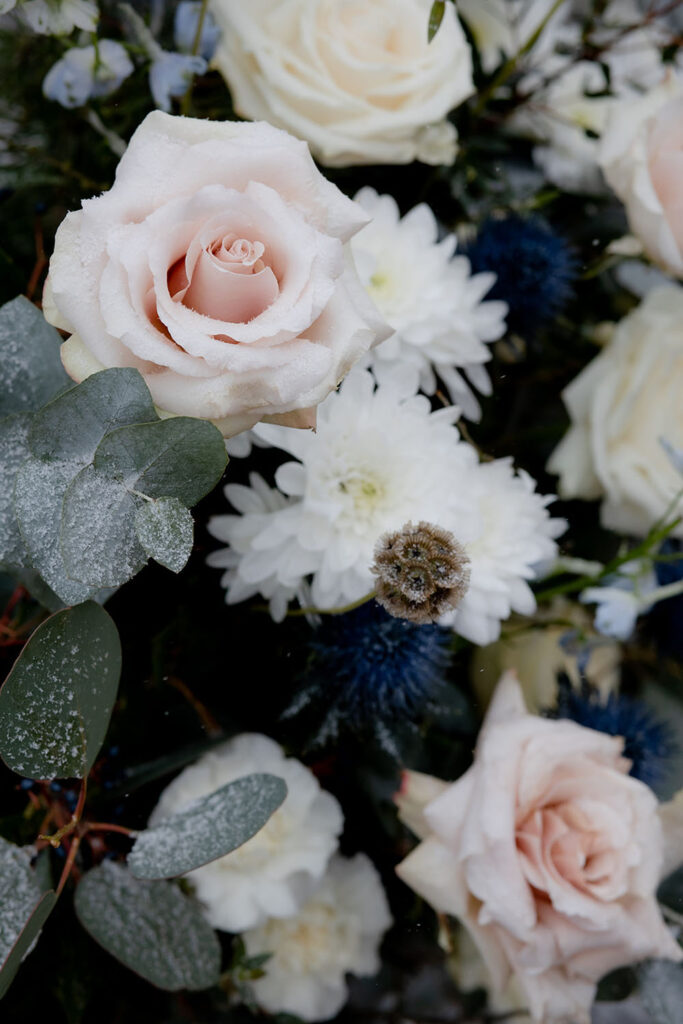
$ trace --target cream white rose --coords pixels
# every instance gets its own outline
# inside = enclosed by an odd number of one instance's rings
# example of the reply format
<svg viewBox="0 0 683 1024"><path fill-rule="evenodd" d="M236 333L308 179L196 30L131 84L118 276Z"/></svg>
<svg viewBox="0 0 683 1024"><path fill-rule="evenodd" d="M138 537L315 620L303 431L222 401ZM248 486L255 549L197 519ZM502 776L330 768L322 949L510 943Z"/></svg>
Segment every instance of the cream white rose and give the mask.
<svg viewBox="0 0 683 1024"><path fill-rule="evenodd" d="M601 518L604 525L619 532L644 536L663 515L683 512L683 501L673 504L681 489L681 477L661 444L662 437L676 448L683 448L683 287L672 285L653 289L633 312L619 322L608 345L562 393L573 424L552 455L547 468L560 476L559 490L562 497L591 499L603 496ZM673 534L683 536L682 525Z"/></svg>
<svg viewBox="0 0 683 1024"><path fill-rule="evenodd" d="M58 230L43 304L47 319L73 334L61 350L66 371L77 381L102 367L131 366L140 370L158 407L168 413L212 419L227 437L268 418L293 425L312 425L312 411L374 342L390 334L357 279L347 240L368 220L361 207L347 198L317 171L306 145L270 125L196 120L153 112L138 127L118 167L114 187L68 215Z"/></svg>
<svg viewBox="0 0 683 1024"><path fill-rule="evenodd" d="M613 107L600 145L599 161L608 182L625 205L631 230L640 240L650 258L675 276L683 277L683 83L672 74L658 87L650 90L639 99L627 98Z"/></svg>
<svg viewBox="0 0 683 1024"><path fill-rule="evenodd" d="M655 894L663 866L663 838L656 798L647 786L628 775L630 763L621 756L622 740L563 720L551 720L527 714L517 679L510 673L502 678L479 737L472 768L452 785L408 772L398 802L403 818L424 841L396 868L400 877L439 911L457 916L469 931L485 961L496 992L504 992L514 976L534 1020L546 1024L587 1024L598 980L614 968L651 957L680 960L683 954L661 918Z"/></svg>
<svg viewBox="0 0 683 1024"><path fill-rule="evenodd" d="M431 0L249 0L212 0L211 10L223 33L212 61L228 82L237 112L248 119L266 119L308 141L317 159L329 166L374 163L406 163L418 158L429 163L453 162L455 154L455 130L443 118L473 92L471 54L452 3L447 4L442 24L431 45L426 39ZM435 133L435 123L443 127Z"/></svg>

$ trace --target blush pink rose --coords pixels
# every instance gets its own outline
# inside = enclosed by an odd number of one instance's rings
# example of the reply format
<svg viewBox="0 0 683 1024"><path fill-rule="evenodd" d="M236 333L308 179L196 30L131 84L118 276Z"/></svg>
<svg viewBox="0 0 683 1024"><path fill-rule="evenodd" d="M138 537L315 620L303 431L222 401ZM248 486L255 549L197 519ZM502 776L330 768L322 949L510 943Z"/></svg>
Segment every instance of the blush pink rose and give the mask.
<svg viewBox="0 0 683 1024"><path fill-rule="evenodd" d="M630 764L622 755L623 741L566 720L545 719L527 713L516 675L506 672L499 684L480 734L472 767L453 785L409 771L397 799L402 819L424 840L397 868L400 877L439 911L456 916L466 926L483 957L497 993L503 993L514 978L534 1020L548 1024L587 1024L598 980L613 968L651 957L681 960L682 952L662 920L654 894L663 868L663 838L656 797L647 786L628 775Z"/></svg>
<svg viewBox="0 0 683 1024"><path fill-rule="evenodd" d="M683 277L683 82L671 73L660 85L635 100L631 97L614 105L600 144L599 161L608 182L625 205L630 227L652 260L677 277Z"/></svg>
<svg viewBox="0 0 683 1024"><path fill-rule="evenodd" d="M265 123L216 122L175 117L157 111L148 115L135 132L117 170L114 187L68 215L58 230L44 298L44 311L49 321L72 334L61 350L66 371L77 381L103 367L133 366L141 372L159 409L165 412L211 419L228 437L266 418L291 425L312 425L312 411L370 346L390 334L356 277L348 241L368 220L363 210L320 175L305 144Z"/></svg>

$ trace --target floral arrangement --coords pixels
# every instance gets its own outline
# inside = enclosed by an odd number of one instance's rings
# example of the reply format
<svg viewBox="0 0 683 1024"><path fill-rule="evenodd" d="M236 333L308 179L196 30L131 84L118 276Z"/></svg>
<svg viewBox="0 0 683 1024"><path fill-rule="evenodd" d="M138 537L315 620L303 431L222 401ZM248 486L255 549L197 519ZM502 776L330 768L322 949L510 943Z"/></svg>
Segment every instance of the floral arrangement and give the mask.
<svg viewBox="0 0 683 1024"><path fill-rule="evenodd" d="M0 438L0 1011L6 1024L49 1018L55 1024L248 1024L259 1019L483 1024L520 1019L542 1024L677 1024L683 999L683 3L669 0L0 0Z"/></svg>

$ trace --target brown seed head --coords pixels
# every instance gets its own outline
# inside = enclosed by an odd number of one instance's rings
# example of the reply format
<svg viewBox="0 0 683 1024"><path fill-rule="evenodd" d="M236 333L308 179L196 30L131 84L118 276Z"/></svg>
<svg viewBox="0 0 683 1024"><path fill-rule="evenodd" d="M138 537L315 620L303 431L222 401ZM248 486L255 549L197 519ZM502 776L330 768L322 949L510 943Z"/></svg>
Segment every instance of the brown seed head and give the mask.
<svg viewBox="0 0 683 1024"><path fill-rule="evenodd" d="M382 535L376 544L371 570L376 577L376 600L393 616L406 619L419 624L434 622L447 610L457 607L468 589L470 577L470 560L464 548L450 532L428 522L409 523L397 531Z"/></svg>

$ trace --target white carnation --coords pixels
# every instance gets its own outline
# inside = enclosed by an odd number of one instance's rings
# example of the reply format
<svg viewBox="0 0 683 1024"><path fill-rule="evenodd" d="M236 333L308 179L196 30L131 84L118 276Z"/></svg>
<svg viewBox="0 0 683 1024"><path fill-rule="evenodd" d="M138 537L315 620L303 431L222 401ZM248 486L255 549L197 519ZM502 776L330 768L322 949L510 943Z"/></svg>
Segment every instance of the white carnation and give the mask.
<svg viewBox="0 0 683 1024"><path fill-rule="evenodd" d="M383 934L392 921L377 870L363 853L348 860L338 856L333 859L321 884L296 916L285 920L272 920L243 936L248 956L269 952L273 954L264 965L265 976L253 983L254 995L260 1006L272 1013L283 1012L295 1015L305 1021L326 1020L336 1015L347 999L346 973L350 972L362 976L372 976L379 968L378 948Z"/></svg>
<svg viewBox="0 0 683 1024"><path fill-rule="evenodd" d="M405 366L386 376L376 388L370 372L355 370L320 407L316 434L263 424L256 429L257 435L296 457L278 468L275 478L279 490L289 497L289 503L265 515L262 505L249 512L250 488L236 494L244 515L213 517L209 531L229 543L230 566L223 580L230 603L258 589L264 596L277 585L292 592L311 575L311 601L318 608L335 608L357 600L373 589L374 579L370 571L375 543L381 534L424 519L451 531L466 547L472 563L471 585L459 608L446 619L455 631L479 644L491 642L499 635L500 623L513 609L526 614L534 610L534 599L527 582L535 576L533 565L556 554L555 536L563 529L563 521L550 519L545 506L553 499L536 494L530 476L516 473L508 459L480 465L474 448L461 440L455 425L457 410L451 407L432 412L428 398L416 394L416 374Z"/></svg>
<svg viewBox="0 0 683 1024"><path fill-rule="evenodd" d="M247 733L238 736L211 751L180 773L164 791L149 820L152 825L184 810L190 803L232 781L252 773L267 772L284 779L288 792L285 801L259 832L238 849L189 873L186 877L190 880L212 926L235 932L256 926L270 918L288 917L296 913L325 871L343 825L342 811L336 799L321 789L314 775L298 760L286 757L279 745L264 735Z"/></svg>
<svg viewBox="0 0 683 1024"><path fill-rule="evenodd" d="M500 338L505 332L506 303L499 301L481 301L496 281L493 273L472 274L468 258L454 255L457 243L455 235L448 235L440 241L437 221L429 206L421 203L402 218L395 200L389 195L379 195L373 188L364 188L354 197L373 219L351 242L359 275L368 293L395 333L373 350L370 356L373 367L380 368L407 362L418 368L421 389L432 396L437 388L436 374L442 379L452 399L470 418L479 418L479 406L458 368L469 370L473 383L486 393L490 393L489 378L482 364L491 358L487 343Z"/></svg>

